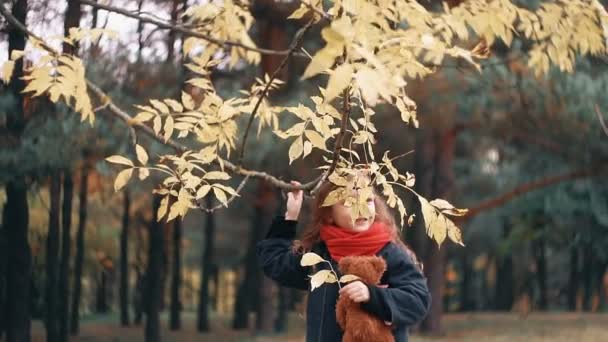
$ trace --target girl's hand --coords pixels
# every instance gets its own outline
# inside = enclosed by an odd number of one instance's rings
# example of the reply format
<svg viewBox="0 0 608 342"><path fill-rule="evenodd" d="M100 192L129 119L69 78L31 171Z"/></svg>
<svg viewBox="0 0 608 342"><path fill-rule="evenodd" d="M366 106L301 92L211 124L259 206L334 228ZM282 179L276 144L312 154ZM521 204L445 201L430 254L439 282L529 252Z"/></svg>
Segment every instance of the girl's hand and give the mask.
<svg viewBox="0 0 608 342"><path fill-rule="evenodd" d="M365 284L360 281L354 281L341 288L339 292L340 296L345 295L355 302L358 303L364 302L368 302L370 298L370 294L369 289Z"/></svg>
<svg viewBox="0 0 608 342"><path fill-rule="evenodd" d="M304 191L300 190L289 191L287 200L285 218L286 220L290 220L297 221L300 211L302 205L303 197L303 192ZM298 181L291 181L290 183L297 186L301 185Z"/></svg>

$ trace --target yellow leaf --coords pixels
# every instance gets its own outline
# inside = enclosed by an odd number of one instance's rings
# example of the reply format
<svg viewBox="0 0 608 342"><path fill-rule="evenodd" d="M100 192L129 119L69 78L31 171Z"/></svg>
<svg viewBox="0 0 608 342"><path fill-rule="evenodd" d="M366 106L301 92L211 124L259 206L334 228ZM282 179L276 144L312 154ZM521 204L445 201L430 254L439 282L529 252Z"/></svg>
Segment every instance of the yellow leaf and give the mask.
<svg viewBox="0 0 608 342"><path fill-rule="evenodd" d="M350 84L354 70L352 64L342 64L335 69L331 74L328 83L325 95L325 102L329 102L337 96Z"/></svg>
<svg viewBox="0 0 608 342"><path fill-rule="evenodd" d="M115 155L106 158L106 161L117 164L120 164L130 166L134 166L131 160L119 155Z"/></svg>
<svg viewBox="0 0 608 342"><path fill-rule="evenodd" d="M209 171L211 172L207 172L203 177L203 179L212 180L226 180L230 179L230 175L227 174L227 173L219 171Z"/></svg>
<svg viewBox="0 0 608 342"><path fill-rule="evenodd" d="M411 214L413 215L410 215L407 222L409 227L410 226L414 223L413 222L415 217L415 214Z"/></svg>
<svg viewBox="0 0 608 342"><path fill-rule="evenodd" d="M331 273L331 270L321 270L310 277L311 287L311 291L325 283Z"/></svg>
<svg viewBox="0 0 608 342"><path fill-rule="evenodd" d="M460 209L456 208L451 204L447 201L443 199L436 199L430 202L430 204L434 206L442 212L442 213L454 216L465 216L468 211L468 209Z"/></svg>
<svg viewBox="0 0 608 342"><path fill-rule="evenodd" d="M340 282L343 283L347 283L355 280L359 280L360 279L358 276L350 274L347 274L340 277Z"/></svg>
<svg viewBox="0 0 608 342"><path fill-rule="evenodd" d="M207 184L205 184L199 188L196 194L196 199L199 199L205 197L211 189L211 186Z"/></svg>
<svg viewBox="0 0 608 342"><path fill-rule="evenodd" d="M166 143L171 137L173 133L174 127L174 121L172 117L170 116L168 116L165 122L164 131L165 129L164 139Z"/></svg>
<svg viewBox="0 0 608 342"><path fill-rule="evenodd" d="M295 140L290 147L288 152L289 158L289 164L290 164L296 159L301 156L301 155L303 151L303 140L301 136L296 139Z"/></svg>
<svg viewBox="0 0 608 342"><path fill-rule="evenodd" d="M312 145L310 141L304 141L303 150L303 158L304 158L310 154L312 150Z"/></svg>
<svg viewBox="0 0 608 342"><path fill-rule="evenodd" d="M15 50L17 49L11 51L11 53L10 60L14 61L24 56L25 54L26 53L22 50Z"/></svg>
<svg viewBox="0 0 608 342"><path fill-rule="evenodd" d="M183 210L183 203L180 201L176 201L171 207L169 211L169 214L167 218L167 222L168 222L178 217Z"/></svg>
<svg viewBox="0 0 608 342"><path fill-rule="evenodd" d="M138 144L137 144L135 150L136 148L136 154L139 161L142 165L143 165L147 164L148 160L148 155L143 147Z"/></svg>
<svg viewBox="0 0 608 342"><path fill-rule="evenodd" d="M165 114L169 114L169 108L163 103L157 100L153 99L149 101L151 103L153 107L160 111L160 112Z"/></svg>
<svg viewBox="0 0 608 342"><path fill-rule="evenodd" d="M336 283L338 280L334 274L333 273L329 273L325 281L327 283Z"/></svg>
<svg viewBox="0 0 608 342"><path fill-rule="evenodd" d="M149 175L150 173L148 168L140 168L139 171L139 179L142 180L146 179Z"/></svg>
<svg viewBox="0 0 608 342"><path fill-rule="evenodd" d="M162 120L160 116L156 116L153 121L153 129L156 135L159 135L159 133L162 127Z"/></svg>
<svg viewBox="0 0 608 342"><path fill-rule="evenodd" d="M159 221L164 217L167 212L169 200L169 196L166 196L161 200L160 205L157 211L157 221Z"/></svg>
<svg viewBox="0 0 608 342"><path fill-rule="evenodd" d="M169 106L176 112L182 112L183 110L183 106L178 102L172 99L167 99L163 101Z"/></svg>
<svg viewBox="0 0 608 342"><path fill-rule="evenodd" d="M227 207L227 199L226 195L224 191L214 186L213 191L217 199L226 207Z"/></svg>
<svg viewBox="0 0 608 342"><path fill-rule="evenodd" d="M299 8L290 15L287 19L299 19L303 17L309 11L308 7L304 4L302 3Z"/></svg>
<svg viewBox="0 0 608 342"><path fill-rule="evenodd" d="M192 98L188 93L184 92L182 92L181 99L182 103L185 108L189 110L193 110L194 106L194 102Z"/></svg>
<svg viewBox="0 0 608 342"><path fill-rule="evenodd" d="M123 188L128 182L130 179L132 175L133 170L134 169L130 168L128 169L122 170L117 176L114 183L114 188L116 192Z"/></svg>
<svg viewBox="0 0 608 342"><path fill-rule="evenodd" d="M9 60L4 63L2 67L1 74L2 79L6 85L9 83L14 70L15 62L11 60Z"/></svg>
<svg viewBox="0 0 608 342"><path fill-rule="evenodd" d="M317 132L313 130L305 130L305 132L304 133L313 145L313 146L318 148L322 150L325 150L326 146L325 145L325 141L321 135Z"/></svg>
<svg viewBox="0 0 608 342"><path fill-rule="evenodd" d="M465 246L462 240L461 231L451 220L447 219L448 221L447 230L447 234L450 239L451 240L455 243L456 243L462 246Z"/></svg>
<svg viewBox="0 0 608 342"><path fill-rule="evenodd" d="M322 205L323 206L330 206L341 201L343 199L343 195L344 191L343 188L339 188L330 192L325 199Z"/></svg>
<svg viewBox="0 0 608 342"><path fill-rule="evenodd" d="M144 122L148 121L154 117L154 114L149 112L141 112L137 114L132 120L140 123L144 123Z"/></svg>
<svg viewBox="0 0 608 342"><path fill-rule="evenodd" d="M301 259L300 264L302 266L312 266L325 261L322 257L317 254L312 252L308 252L303 255Z"/></svg>
<svg viewBox="0 0 608 342"><path fill-rule="evenodd" d="M327 41L327 45L316 53L307 67L301 79L306 79L324 71L329 68L334 64L335 58L341 55L344 49L344 37L330 27L325 27L322 31L323 38Z"/></svg>
<svg viewBox="0 0 608 342"><path fill-rule="evenodd" d="M332 173L328 178L329 181L336 185L341 186L347 186L349 183L347 179L339 175L335 172L332 172Z"/></svg>

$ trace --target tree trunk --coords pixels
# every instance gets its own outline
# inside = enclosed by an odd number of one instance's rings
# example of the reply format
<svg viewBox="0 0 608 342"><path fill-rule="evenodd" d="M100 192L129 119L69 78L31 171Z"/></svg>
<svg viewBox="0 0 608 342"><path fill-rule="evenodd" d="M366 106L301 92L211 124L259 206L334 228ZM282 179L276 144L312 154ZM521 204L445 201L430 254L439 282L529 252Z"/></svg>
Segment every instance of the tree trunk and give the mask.
<svg viewBox="0 0 608 342"><path fill-rule="evenodd" d="M108 310L107 296L108 272L102 265L102 269L100 274L100 278L97 283L96 304L96 313L106 313Z"/></svg>
<svg viewBox="0 0 608 342"><path fill-rule="evenodd" d="M172 278L171 288L170 325L171 330L178 330L181 326L181 321L180 317L181 309L180 293L181 283L181 246L182 236L181 219L177 218L174 222L173 231L173 255Z"/></svg>
<svg viewBox="0 0 608 342"><path fill-rule="evenodd" d="M278 303L277 314L274 328L276 333L284 333L287 331L288 315L290 293L289 289L281 286L279 289L279 299Z"/></svg>
<svg viewBox="0 0 608 342"><path fill-rule="evenodd" d="M49 225L47 239L46 264L46 313L46 323L47 341L54 342L58 340L57 304L58 294L57 288L58 284L57 273L59 242L59 216L61 196L61 181L59 172L54 172L50 178L50 200Z"/></svg>
<svg viewBox="0 0 608 342"><path fill-rule="evenodd" d="M145 286L145 277L143 257L144 245L144 238L142 232L143 230L141 225L138 225L136 230L137 242L135 258L136 258L135 267L136 274L135 295L133 300L134 306L135 315L134 322L136 325L140 325L143 317L144 306Z"/></svg>
<svg viewBox="0 0 608 342"><path fill-rule="evenodd" d="M579 261L578 246L574 245L575 246L570 247L570 268L569 272L568 293L568 309L571 311L576 311L577 296L579 287L580 276L579 267Z"/></svg>
<svg viewBox="0 0 608 342"><path fill-rule="evenodd" d="M210 305L209 294L209 286L210 278L213 272L213 259L216 222L214 213L207 213L207 218L205 228L204 243L201 261L201 283L198 307L198 311L197 328L199 332L207 332L210 330L209 319L209 309ZM212 207L213 203L211 196L206 196L206 204L208 208Z"/></svg>
<svg viewBox="0 0 608 342"><path fill-rule="evenodd" d="M124 190L123 208L122 227L120 238L120 320L122 326L127 326L130 324L129 311L129 259L128 248L130 217L130 210L131 202L129 190Z"/></svg>
<svg viewBox="0 0 608 342"><path fill-rule="evenodd" d="M468 249L465 249L461 251L462 273L462 277L461 290L460 292L461 296L460 300L461 304L460 310L463 312L473 311L476 308L471 297L471 289L473 272L470 258Z"/></svg>
<svg viewBox="0 0 608 342"><path fill-rule="evenodd" d="M539 304L538 308L542 311L546 311L548 307L547 277L546 264L545 241L545 237L542 235L538 237L534 243L534 246L536 258L536 264L537 278L539 290Z"/></svg>
<svg viewBox="0 0 608 342"><path fill-rule="evenodd" d="M68 342L69 302L69 284L71 245L71 221L72 203L74 187L72 175L70 171L64 171L63 182L63 196L62 221L61 262L59 276L59 340L63 342Z"/></svg>
<svg viewBox="0 0 608 342"><path fill-rule="evenodd" d="M592 287L592 271L593 257L591 245L590 243L587 243L584 250L583 255L583 269L582 273L583 281L583 290L584 288L583 297L583 310L590 311L591 307Z"/></svg>
<svg viewBox="0 0 608 342"><path fill-rule="evenodd" d="M258 194L258 198L254 206L254 215L251 224L251 232L247 252L245 258L245 273L242 281L238 289L235 305L233 324L233 329L247 329L249 326L249 312L253 309L259 313L259 295L251 297L251 291L259 291L260 281L260 272L257 265L256 246L257 242L262 238L265 231L264 222L264 213L263 206L266 198L265 189L266 186L261 179ZM260 328L261 322L259 318L260 324L256 323L256 328ZM270 197L275 195L270 192Z"/></svg>
<svg viewBox="0 0 608 342"><path fill-rule="evenodd" d="M7 244L6 255L7 259L6 268L6 304L1 309L5 318L6 342L13 342L30 341L30 292L31 270L31 257L28 239L28 214L27 191L24 177L19 176L6 185L6 199L3 216L3 232Z"/></svg>
<svg viewBox="0 0 608 342"><path fill-rule="evenodd" d="M435 243L431 243L425 257L424 268L432 298L430 310L426 318L422 323L422 330L433 335L437 335L442 334L441 320L443 312L443 291L445 283L445 279L446 247L439 249ZM454 182L453 169L454 148L458 130L454 128L450 128L443 132L440 136L439 144L436 145L435 160L436 166L433 181L432 198L443 198L449 200L452 194Z"/></svg>
<svg viewBox="0 0 608 342"><path fill-rule="evenodd" d="M174 58L175 46L174 48L176 37L176 33L174 30L170 30L167 36L167 52L168 50L167 58L165 62L168 64L172 64L174 62ZM171 19L171 23L176 23L179 15L179 6L180 0L172 0Z"/></svg>
<svg viewBox="0 0 608 342"><path fill-rule="evenodd" d="M146 288L145 305L146 318L145 329L145 342L160 342L160 324L161 284L161 273L164 242L163 225L155 219L156 215L160 206L160 196L154 196L153 203L153 209L154 217L149 227L149 253L145 284Z"/></svg>
<svg viewBox="0 0 608 342"><path fill-rule="evenodd" d="M6 206L3 209L3 221L0 225L0 340L2 340L4 333L6 329L6 322L9 316L10 317L9 313L6 309L7 297L6 293L7 289L7 277L6 279L8 268L7 260L8 256L7 252L8 250L8 244L6 240L5 226L7 225L6 221L8 213Z"/></svg>
<svg viewBox="0 0 608 342"><path fill-rule="evenodd" d="M76 335L79 331L79 313L82 278L82 273L84 257L85 241L84 237L86 224L87 212L87 193L89 169L91 167L85 162L82 168L80 181L79 198L79 221L76 239L76 252L74 268L73 291L71 311L71 319L70 330L72 335Z"/></svg>
<svg viewBox="0 0 608 342"><path fill-rule="evenodd" d="M2 235L4 235L6 246L6 252L5 304L0 308L3 312L0 317L5 317L6 341L11 342L15 341L24 342L30 341L30 325L31 319L30 308L31 258L30 248L28 240L29 210L27 200L27 185L24 175L18 175L6 184L6 200L4 208ZM9 84L9 89L15 99L15 107L11 110L7 110L6 127L9 132L18 142L25 126L24 109L24 99L22 94L25 84L23 78L23 59L19 59L15 62L14 71ZM8 58L13 50L25 50L25 34L15 27L9 25L6 30L8 34ZM12 15L26 26L27 0L18 0L13 2Z"/></svg>
<svg viewBox="0 0 608 342"><path fill-rule="evenodd" d="M513 286L514 282L513 275L513 260L511 252L508 252L503 255L498 257L497 264L497 273L495 296L494 302L496 310L505 311L510 311L513 305L514 297L514 290ZM511 233L511 224L508 220L508 218L504 218L502 230L502 235L503 239L507 239Z"/></svg>

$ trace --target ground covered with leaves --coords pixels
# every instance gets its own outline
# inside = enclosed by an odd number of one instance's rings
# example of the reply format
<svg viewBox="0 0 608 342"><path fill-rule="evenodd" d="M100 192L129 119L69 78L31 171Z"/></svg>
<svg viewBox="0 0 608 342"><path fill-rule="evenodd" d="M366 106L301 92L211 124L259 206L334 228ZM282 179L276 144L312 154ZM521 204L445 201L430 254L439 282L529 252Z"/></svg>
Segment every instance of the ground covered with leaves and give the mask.
<svg viewBox="0 0 608 342"><path fill-rule="evenodd" d="M428 337L415 334L410 338L411 342L436 341L510 341L547 341L558 342L604 341L608 340L608 332L605 327L608 323L608 314L550 313L546 314L534 313L525 317L515 314L499 314L486 313L482 314L456 314L446 315L444 323L446 334L442 337ZM291 316L287 335L277 336L254 336L251 331L242 331L236 332L229 329L229 322L226 318L216 317L213 321L213 333L202 334L196 333L194 315L187 314L184 318L184 328L176 333L163 328L163 341L175 341L186 342L190 341L255 342L303 341L303 319L295 315ZM80 336L71 341L94 341L131 342L144 341L142 327L118 328L118 318L111 316L91 317L83 322ZM33 341L44 341L46 336L41 322L35 322L33 329Z"/></svg>

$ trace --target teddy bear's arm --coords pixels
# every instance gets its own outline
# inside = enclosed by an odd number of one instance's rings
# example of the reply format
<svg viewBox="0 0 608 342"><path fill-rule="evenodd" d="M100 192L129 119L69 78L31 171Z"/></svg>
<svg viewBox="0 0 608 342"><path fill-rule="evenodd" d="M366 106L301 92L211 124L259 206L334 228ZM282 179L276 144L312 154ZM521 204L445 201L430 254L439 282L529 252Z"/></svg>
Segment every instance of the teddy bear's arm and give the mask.
<svg viewBox="0 0 608 342"><path fill-rule="evenodd" d="M344 300L338 300L336 307L336 318L339 325L343 331L345 330L346 322L346 316L347 314L345 302Z"/></svg>

